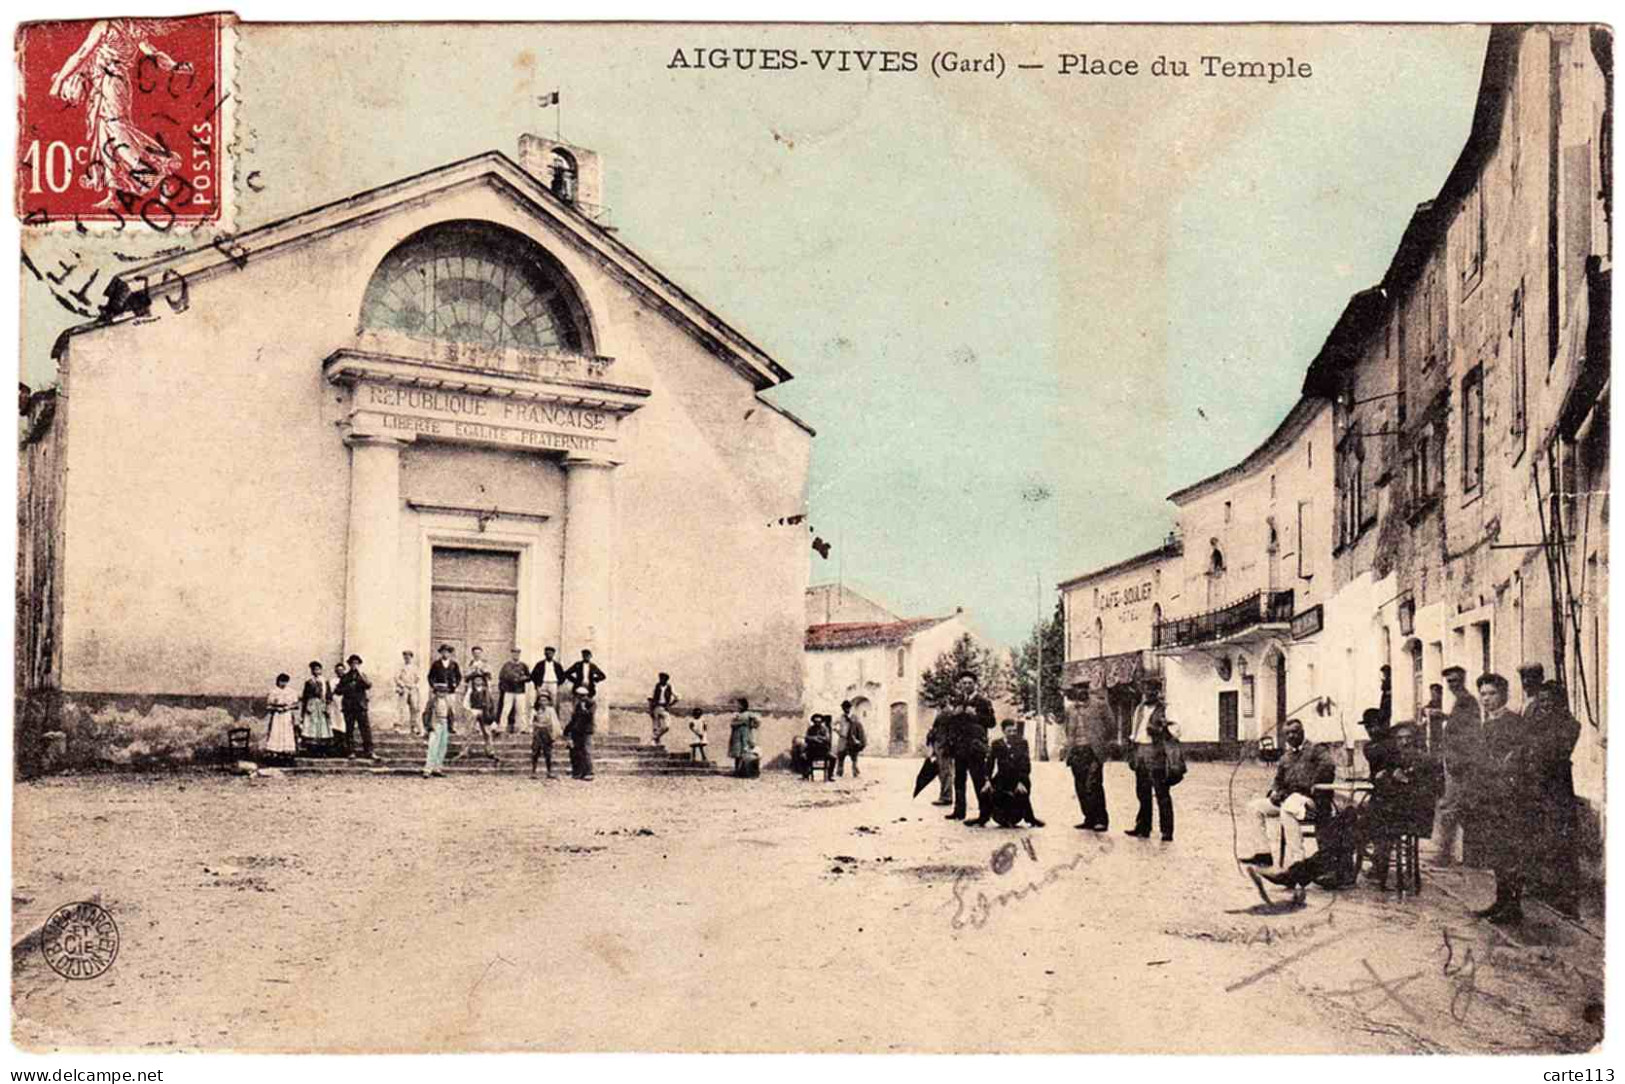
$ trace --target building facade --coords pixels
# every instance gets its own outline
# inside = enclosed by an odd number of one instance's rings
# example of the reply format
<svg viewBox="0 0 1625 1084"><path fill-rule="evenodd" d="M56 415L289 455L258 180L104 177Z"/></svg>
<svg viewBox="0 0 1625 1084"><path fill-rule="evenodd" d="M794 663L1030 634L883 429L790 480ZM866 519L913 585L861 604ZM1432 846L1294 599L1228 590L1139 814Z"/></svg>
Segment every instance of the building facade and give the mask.
<svg viewBox="0 0 1625 1084"><path fill-rule="evenodd" d="M1338 444L1335 641L1359 687L1349 693L1375 703L1377 667L1392 668L1395 718L1416 719L1448 666L1463 665L1471 680L1493 670L1515 681L1517 667L1537 662L1563 683L1583 732L1573 758L1576 785L1600 834L1606 733L1611 234L1611 43L1601 29L1546 26L1492 30L1471 136L1437 197L1417 208L1381 284L1355 299L1306 380L1306 390L1333 399Z"/></svg>
<svg viewBox="0 0 1625 1084"><path fill-rule="evenodd" d="M1181 567L1182 545L1173 535L1160 547L1060 583L1065 652L1062 681L1070 713L1088 689L1089 696L1105 694L1117 719L1120 736L1126 740L1128 724L1140 687L1163 683L1162 659L1152 651L1155 627L1178 603L1182 584Z"/></svg>
<svg viewBox="0 0 1625 1084"><path fill-rule="evenodd" d="M1163 660L1169 715L1180 723L1186 741L1215 743L1223 750L1273 734L1288 717L1301 717L1312 741L1340 740L1345 732L1336 716L1318 711L1324 677L1319 635L1332 575L1328 559L1332 473L1330 408L1325 401L1304 396L1263 444L1238 464L1171 494L1183 543L1175 604L1154 627L1153 649Z"/></svg>
<svg viewBox="0 0 1625 1084"><path fill-rule="evenodd" d="M1360 713L1380 704L1386 667L1396 721L1418 720L1450 665L1515 678L1518 666L1536 662L1562 681L1583 733L1573 756L1576 789L1589 806L1593 853L1600 853L1606 740L1611 256L1612 44L1605 30L1569 26L1496 27L1491 30L1475 114L1467 143L1436 197L1416 208L1381 282L1353 296L1307 370L1300 400L1271 437L1245 461L1172 495L1183 547L1177 573L1164 563L1152 646L1160 660L1171 713L1191 738L1241 748L1295 714L1314 740L1358 744ZM1088 650L1089 616L1077 617L1088 576L1067 582L1069 681Z"/></svg>
<svg viewBox="0 0 1625 1084"><path fill-rule="evenodd" d="M60 387L34 404L24 445L19 687L29 694L34 725L64 726L112 711L141 718L156 704L253 714L273 676L359 653L383 689L406 648L425 664L439 643L501 659L516 644L530 661L552 644L567 663L588 647L606 672L611 726L621 710L638 712L657 671L670 671L689 702L724 704L739 694L789 721L800 717L806 532L772 525L804 514L812 430L763 396L791 374L595 222L596 206L576 202L601 190L600 164L590 152L526 136L518 163L492 151L117 276L104 318L64 334L56 348ZM392 716L393 697L375 697L378 712Z"/></svg>

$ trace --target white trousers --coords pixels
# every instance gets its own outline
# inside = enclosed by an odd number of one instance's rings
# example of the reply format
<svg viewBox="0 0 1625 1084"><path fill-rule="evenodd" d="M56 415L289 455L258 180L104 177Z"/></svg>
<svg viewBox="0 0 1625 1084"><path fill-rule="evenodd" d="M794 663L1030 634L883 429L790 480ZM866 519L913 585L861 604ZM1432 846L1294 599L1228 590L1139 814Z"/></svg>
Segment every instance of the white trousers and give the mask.
<svg viewBox="0 0 1625 1084"><path fill-rule="evenodd" d="M1277 853L1276 841L1284 836L1286 849L1283 869L1305 858L1302 830L1302 823L1312 818L1312 806L1308 798L1300 794L1291 794L1277 807L1266 797L1258 797L1248 804L1248 809L1255 819L1257 845L1254 852L1269 854L1273 860Z"/></svg>
<svg viewBox="0 0 1625 1084"><path fill-rule="evenodd" d="M530 699L528 691L517 692L503 692L495 725L500 729L506 723L507 728L516 729L523 726L530 711Z"/></svg>

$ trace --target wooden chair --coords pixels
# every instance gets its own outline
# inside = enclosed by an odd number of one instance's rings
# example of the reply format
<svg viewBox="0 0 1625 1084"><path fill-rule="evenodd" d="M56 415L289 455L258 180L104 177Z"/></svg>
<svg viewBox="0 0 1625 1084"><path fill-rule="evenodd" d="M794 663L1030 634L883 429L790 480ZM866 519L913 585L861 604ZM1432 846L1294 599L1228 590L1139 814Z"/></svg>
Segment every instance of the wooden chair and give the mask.
<svg viewBox="0 0 1625 1084"><path fill-rule="evenodd" d="M239 754L245 758L251 749L251 729L247 727L235 727L227 730L227 754L235 758Z"/></svg>

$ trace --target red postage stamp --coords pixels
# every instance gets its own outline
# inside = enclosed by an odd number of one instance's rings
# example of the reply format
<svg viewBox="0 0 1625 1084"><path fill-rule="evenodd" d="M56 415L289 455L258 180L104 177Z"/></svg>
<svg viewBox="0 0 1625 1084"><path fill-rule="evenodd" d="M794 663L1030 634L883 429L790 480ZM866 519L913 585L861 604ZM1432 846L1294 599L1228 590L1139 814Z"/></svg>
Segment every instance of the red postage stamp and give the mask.
<svg viewBox="0 0 1625 1084"><path fill-rule="evenodd" d="M24 24L17 32L19 115L17 211L25 226L170 230L182 225L221 222L231 173L223 165L226 140L224 109L230 97L230 80L224 75L228 15L202 15L170 19L121 18Z"/></svg>

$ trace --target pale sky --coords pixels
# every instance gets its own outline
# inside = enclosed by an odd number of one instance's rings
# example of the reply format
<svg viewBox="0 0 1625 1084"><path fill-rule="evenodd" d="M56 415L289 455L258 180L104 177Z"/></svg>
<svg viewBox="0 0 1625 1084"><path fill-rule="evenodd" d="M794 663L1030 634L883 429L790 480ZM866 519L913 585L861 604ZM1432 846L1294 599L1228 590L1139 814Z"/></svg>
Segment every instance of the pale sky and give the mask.
<svg viewBox="0 0 1625 1084"><path fill-rule="evenodd" d="M257 169L265 191L243 194L238 225L247 228L487 149L513 154L521 131L553 132L558 116L533 104L537 93L561 91L563 138L603 153L610 218L624 241L762 347L797 377L769 395L816 427L810 490L810 522L838 547L828 562L809 552L813 583L844 573L908 616L966 608L987 634L1014 644L1062 579L1154 546L1173 524L1166 493L1239 460L1268 434L1296 399L1303 372L1350 294L1378 281L1415 204L1436 194L1468 132L1487 35L1486 28L1179 28L479 26L247 27L239 50L238 177ZM25 278L23 380L48 383L50 341L74 320ZM796 48L796 72L669 70L676 48ZM1185 79L1057 75L1061 52L1191 62ZM914 49L920 71L865 75L816 71L812 49ZM1311 63L1313 76L1271 84L1201 76L1200 55ZM1005 77L930 75L931 55L950 48L966 56L1005 55ZM33 245L41 266L59 250Z"/></svg>

